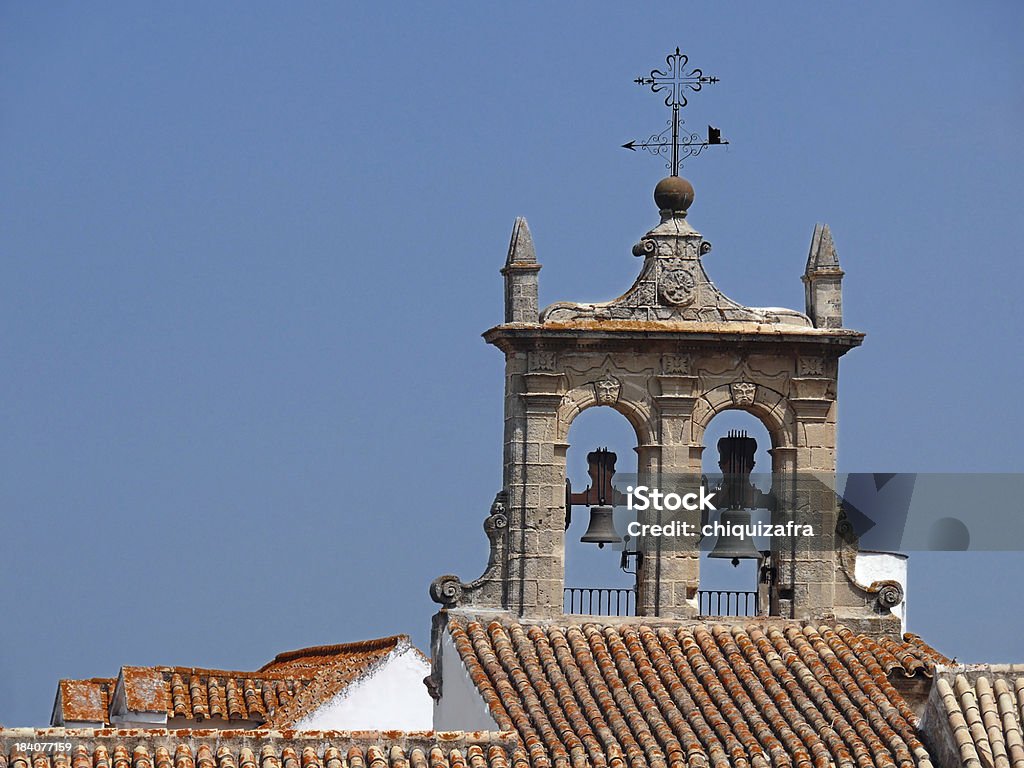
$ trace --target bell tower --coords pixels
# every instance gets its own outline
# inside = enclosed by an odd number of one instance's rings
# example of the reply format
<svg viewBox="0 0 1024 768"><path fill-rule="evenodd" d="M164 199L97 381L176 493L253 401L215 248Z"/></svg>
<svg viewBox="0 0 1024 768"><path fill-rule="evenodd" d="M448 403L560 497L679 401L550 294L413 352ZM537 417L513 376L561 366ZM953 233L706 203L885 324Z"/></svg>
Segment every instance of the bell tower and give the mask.
<svg viewBox="0 0 1024 768"><path fill-rule="evenodd" d="M763 423L771 437L772 489L777 511L814 523L814 538L773 540L771 598L760 611L784 617L816 619L841 618L846 624L875 634L898 630L899 622L888 612L903 596L891 583L859 584L853 574L858 545L832 494L797 481L801 474L835 475L839 358L862 343L863 333L841 327L839 267L827 228L816 228L806 275L809 315L788 309L746 307L726 297L710 280L703 264L713 249L687 219L695 192L687 180L673 175L658 183L654 195L660 221L631 250L642 266L634 284L617 299L600 303L558 302L536 313L538 264L526 220L517 218L505 265L505 322L486 331L484 339L504 353L505 365L503 484L484 523L492 551L484 575L469 583L448 574L431 584L431 596L445 607L508 611L523 618L544 619L563 614L566 511L566 457L569 426L583 409L609 407L624 415L635 431L639 482L654 488L674 477L700 476L706 426L715 415L731 408L749 412ZM697 539L667 542L651 538L641 542L644 551L636 572L636 611L638 615L685 618L699 615L700 553ZM652 522L669 522L669 514Z"/></svg>
<svg viewBox="0 0 1024 768"><path fill-rule="evenodd" d="M590 505L592 521L582 541L603 545L617 541L611 510L621 493L610 484L616 455L599 451L589 454L592 484L584 494L571 494L566 477L569 428L582 410L611 407L627 419L636 436L637 486L663 490L700 483L706 429L714 416L732 408L748 412L761 422L770 436L771 487L767 494L772 530L769 549L762 552L733 533L721 534L710 556L730 560L759 559L758 614L801 619L839 619L857 631L879 634L899 631L900 620L889 610L903 603L903 587L895 581L857 582L858 539L843 514L834 491L839 358L862 343L864 334L842 327L842 272L829 227L816 226L804 271L805 311L744 306L723 294L709 278L704 263L713 249L687 218L695 197L693 186L678 174L683 161L725 141L719 130L709 125L706 138L685 129L681 113L690 95L720 81L690 64L678 47L659 68L634 81L662 98L672 116L663 132L622 146L661 156L670 172L653 190L659 222L631 248L640 263L638 278L619 298L597 303L559 302L539 311L538 278L540 267L526 219L516 219L504 267L504 322L485 332L483 338L505 355L505 392L502 485L483 524L491 550L485 573L470 583L448 574L433 581L429 594L446 609L504 611L529 619L553 618L564 613L566 528L573 503ZM700 616L700 542L709 518L698 510L645 510L627 556L635 557L635 584L629 601L638 615L682 619ZM729 474L720 487L731 498L718 523L749 521L754 440L736 433L717 446Z"/></svg>

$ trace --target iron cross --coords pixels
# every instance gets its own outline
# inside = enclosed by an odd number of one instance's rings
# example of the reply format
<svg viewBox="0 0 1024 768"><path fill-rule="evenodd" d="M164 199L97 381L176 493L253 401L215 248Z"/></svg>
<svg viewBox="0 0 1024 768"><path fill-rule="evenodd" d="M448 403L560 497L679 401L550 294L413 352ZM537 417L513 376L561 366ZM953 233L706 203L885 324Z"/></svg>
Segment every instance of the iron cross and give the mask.
<svg viewBox="0 0 1024 768"><path fill-rule="evenodd" d="M653 154L664 156L670 152L670 158L666 166L673 176L678 176L682 159L697 155L707 146L729 143L721 139L721 132L709 125L706 139L693 132L680 138L680 128L684 121L680 117L680 109L688 104L686 91L699 92L705 84L719 83L719 78L705 75L700 68L688 69L688 57L678 48L666 57L666 70L652 69L649 76L636 77L634 83L649 87L653 93L665 93L664 103L672 109L672 116L666 129L642 142L631 141L621 146L634 151L639 147ZM665 135L671 131L671 138Z"/></svg>

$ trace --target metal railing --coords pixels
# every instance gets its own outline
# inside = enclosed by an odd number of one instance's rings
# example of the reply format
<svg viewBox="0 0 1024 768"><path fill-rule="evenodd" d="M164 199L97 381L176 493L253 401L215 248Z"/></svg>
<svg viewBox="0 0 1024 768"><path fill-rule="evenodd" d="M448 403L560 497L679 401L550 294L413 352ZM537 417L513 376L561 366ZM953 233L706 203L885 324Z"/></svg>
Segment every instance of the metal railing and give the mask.
<svg viewBox="0 0 1024 768"><path fill-rule="evenodd" d="M630 588L608 588L568 587L563 589L563 613L568 614L602 616L631 616L636 615L635 591ZM699 611L701 616L734 616L738 617L757 616L760 612L759 596L757 591L716 590L700 590L698 594Z"/></svg>
<svg viewBox="0 0 1024 768"><path fill-rule="evenodd" d="M706 590L700 590L698 594L698 599L700 614L704 616L755 616L759 614L759 606L758 591Z"/></svg>
<svg viewBox="0 0 1024 768"><path fill-rule="evenodd" d="M635 601L635 591L630 588L568 588L563 589L563 613L568 614L594 615L601 616L628 616L635 615L636 608Z"/></svg>

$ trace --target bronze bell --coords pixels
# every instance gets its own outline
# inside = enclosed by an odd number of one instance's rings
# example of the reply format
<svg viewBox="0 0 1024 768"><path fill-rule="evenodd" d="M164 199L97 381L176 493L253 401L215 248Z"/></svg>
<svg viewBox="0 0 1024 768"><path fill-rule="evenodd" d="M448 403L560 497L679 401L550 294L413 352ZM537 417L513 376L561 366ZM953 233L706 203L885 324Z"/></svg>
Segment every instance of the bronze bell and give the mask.
<svg viewBox="0 0 1024 768"><path fill-rule="evenodd" d="M613 507L605 505L590 506L590 520L587 530L581 538L581 542L588 543L597 543L600 549L606 544L613 544L621 542L621 538L616 532L613 520Z"/></svg>
<svg viewBox="0 0 1024 768"><path fill-rule="evenodd" d="M740 559L760 559L762 555L756 546L753 537L733 535L727 532L719 536L712 551L708 554L708 558L731 559L733 567L738 566ZM752 526L751 512L743 509L728 509L722 511L720 521L723 526Z"/></svg>

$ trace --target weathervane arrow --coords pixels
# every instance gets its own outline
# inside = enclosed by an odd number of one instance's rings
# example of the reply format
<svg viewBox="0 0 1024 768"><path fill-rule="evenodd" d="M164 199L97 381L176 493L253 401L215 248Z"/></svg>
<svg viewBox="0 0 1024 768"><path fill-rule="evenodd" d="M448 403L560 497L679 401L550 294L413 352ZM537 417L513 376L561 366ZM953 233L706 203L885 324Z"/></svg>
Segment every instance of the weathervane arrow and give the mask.
<svg viewBox="0 0 1024 768"><path fill-rule="evenodd" d="M698 92L707 84L719 83L719 78L705 75L700 68L687 69L688 57L677 49L666 57L666 70L653 69L649 76L640 76L633 81L637 84L650 87L652 92L665 94L665 105L672 108L672 115L665 129L643 141L631 140L621 147L633 151L642 149L656 155L669 157L666 167L671 170L671 176L678 176L682 160L699 154L708 146L728 144L727 140L722 139L720 130L709 124L706 138L694 132L683 134L680 129L684 122L680 116L680 109L688 104L686 91Z"/></svg>

